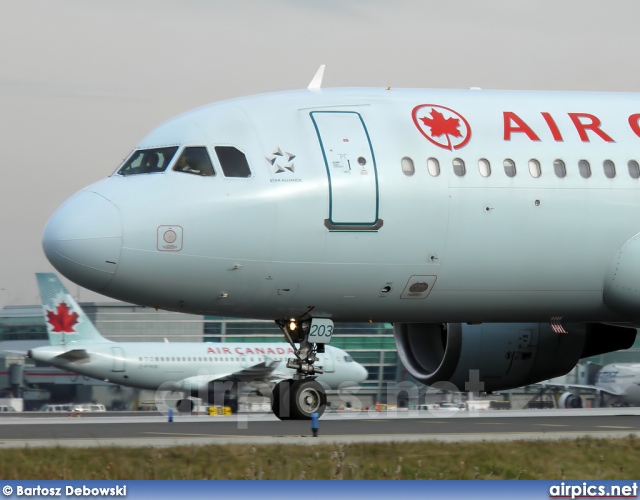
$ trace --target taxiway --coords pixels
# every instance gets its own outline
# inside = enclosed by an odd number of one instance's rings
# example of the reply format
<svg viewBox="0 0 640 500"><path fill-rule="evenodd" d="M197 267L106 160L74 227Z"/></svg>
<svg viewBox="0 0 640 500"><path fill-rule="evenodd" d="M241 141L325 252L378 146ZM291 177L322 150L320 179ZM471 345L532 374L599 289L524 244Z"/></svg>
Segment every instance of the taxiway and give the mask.
<svg viewBox="0 0 640 500"><path fill-rule="evenodd" d="M85 415L78 417L29 415L3 416L0 420L0 447L37 447L65 446L80 447L103 446L158 446L224 444L304 444L409 441L465 441L534 439L538 440L569 439L583 436L620 438L630 435L640 436L640 408L611 408L583 410L493 411L465 412L352 412L326 414L320 421L319 437L313 438L309 421L280 421L270 414L242 414L226 417L213 417L202 415L176 415L171 423L166 415L146 415L122 416L116 413Z"/></svg>

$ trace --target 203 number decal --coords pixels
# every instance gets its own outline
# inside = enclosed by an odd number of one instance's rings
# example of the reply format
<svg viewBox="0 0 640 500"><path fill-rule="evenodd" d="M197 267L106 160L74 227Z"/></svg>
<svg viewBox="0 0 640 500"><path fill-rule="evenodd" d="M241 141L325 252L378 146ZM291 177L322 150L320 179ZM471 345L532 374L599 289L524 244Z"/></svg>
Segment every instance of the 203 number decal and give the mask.
<svg viewBox="0 0 640 500"><path fill-rule="evenodd" d="M331 342L334 326L332 320L324 318L316 318L312 320L309 332L309 341L317 343L329 343Z"/></svg>
<svg viewBox="0 0 640 500"><path fill-rule="evenodd" d="M317 336L320 337L324 336L328 337L332 336L333 329L333 325L312 325L311 327L310 336L313 337Z"/></svg>

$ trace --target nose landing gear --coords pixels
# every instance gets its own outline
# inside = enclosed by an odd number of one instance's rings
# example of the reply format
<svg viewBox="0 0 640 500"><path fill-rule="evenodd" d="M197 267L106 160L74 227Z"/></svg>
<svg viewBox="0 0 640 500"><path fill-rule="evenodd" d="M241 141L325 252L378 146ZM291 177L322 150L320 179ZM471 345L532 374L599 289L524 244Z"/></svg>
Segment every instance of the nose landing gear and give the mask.
<svg viewBox="0 0 640 500"><path fill-rule="evenodd" d="M317 353L324 353L324 345L331 340L333 329L333 321L325 319L314 319L300 322L296 320L277 320L276 322L281 329L288 343L293 347L296 357L288 360L286 367L297 370L292 379L283 380L274 387L271 404L274 414L281 420L293 420L311 419L313 412L319 416L324 413L327 401L325 390L315 379L315 375L323 373L322 367L313 365L317 360ZM294 345L299 343L299 349Z"/></svg>

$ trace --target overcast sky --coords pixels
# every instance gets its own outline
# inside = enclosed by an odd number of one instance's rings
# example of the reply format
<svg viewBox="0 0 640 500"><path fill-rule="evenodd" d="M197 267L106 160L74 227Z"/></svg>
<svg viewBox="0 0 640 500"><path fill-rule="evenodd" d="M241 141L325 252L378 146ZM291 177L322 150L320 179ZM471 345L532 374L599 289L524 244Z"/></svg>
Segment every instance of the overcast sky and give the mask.
<svg viewBox="0 0 640 500"><path fill-rule="evenodd" d="M1 0L0 7L0 218L3 236L0 248L0 304L39 304L34 272L53 270L41 250L41 234L47 219L64 200L86 185L111 174L136 143L160 122L187 110L214 101L251 94L306 87L320 64L327 64L323 86L481 88L637 91L640 87L640 64L637 20L640 16L640 3L636 0L608 2L589 0L442 0L172 0ZM70 287L83 300L102 300L101 296Z"/></svg>

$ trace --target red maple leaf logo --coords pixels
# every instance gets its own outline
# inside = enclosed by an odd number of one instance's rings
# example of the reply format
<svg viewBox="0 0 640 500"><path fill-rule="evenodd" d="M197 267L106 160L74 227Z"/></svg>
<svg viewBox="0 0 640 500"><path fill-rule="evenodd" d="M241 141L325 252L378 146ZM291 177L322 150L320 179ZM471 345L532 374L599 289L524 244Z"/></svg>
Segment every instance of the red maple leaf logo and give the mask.
<svg viewBox="0 0 640 500"><path fill-rule="evenodd" d="M458 118L445 118L443 114L432 108L431 113L431 118L424 117L419 119L425 124L423 125L430 127L432 136L435 137L446 135L450 144L449 136L458 137L463 137L459 130L460 122Z"/></svg>
<svg viewBox="0 0 640 500"><path fill-rule="evenodd" d="M468 122L461 114L454 110L440 105L430 104L423 104L415 107L412 112L412 117L415 124L419 131L432 143L442 148L450 150L459 149L465 146L468 142L471 136L471 129ZM420 118L417 116L427 110L429 114ZM443 139L437 139L443 137Z"/></svg>
<svg viewBox="0 0 640 500"><path fill-rule="evenodd" d="M53 328L53 332L75 333L74 328L73 328L78 322L78 314L74 312L70 314L70 310L66 303L62 302L57 306L57 313L47 310L47 320Z"/></svg>

